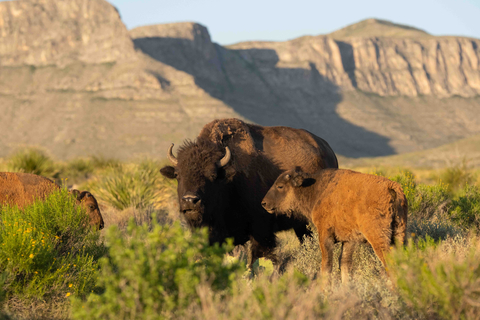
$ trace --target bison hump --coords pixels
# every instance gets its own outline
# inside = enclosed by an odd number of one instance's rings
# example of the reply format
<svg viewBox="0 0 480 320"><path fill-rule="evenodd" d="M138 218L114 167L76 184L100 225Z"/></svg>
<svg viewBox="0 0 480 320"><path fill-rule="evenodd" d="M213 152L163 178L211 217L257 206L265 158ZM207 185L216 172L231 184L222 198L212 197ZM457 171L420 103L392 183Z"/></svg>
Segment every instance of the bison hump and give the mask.
<svg viewBox="0 0 480 320"><path fill-rule="evenodd" d="M238 167L245 170L249 165L251 161L251 156L256 155L255 144L247 123L235 118L228 118L226 119L217 119L205 125L197 138L210 140L216 144L229 147L233 154Z"/></svg>

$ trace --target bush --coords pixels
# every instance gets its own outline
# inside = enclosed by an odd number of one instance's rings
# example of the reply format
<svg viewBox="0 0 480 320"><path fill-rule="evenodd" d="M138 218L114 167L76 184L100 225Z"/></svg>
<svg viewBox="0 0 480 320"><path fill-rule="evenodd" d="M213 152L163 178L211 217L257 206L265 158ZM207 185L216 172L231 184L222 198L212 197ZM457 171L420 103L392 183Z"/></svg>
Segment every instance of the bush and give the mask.
<svg viewBox="0 0 480 320"><path fill-rule="evenodd" d="M414 175L408 171L403 172L390 178L393 181L400 183L407 198L409 209L409 215L417 218L428 219L437 216L445 216L445 214L448 210L448 206L451 198L448 192L448 186L441 182L434 185L417 184Z"/></svg>
<svg viewBox="0 0 480 320"><path fill-rule="evenodd" d="M415 177L412 172L406 170L394 176L389 178L391 180L400 183L402 187L404 193L406 197L409 204L413 203L415 201L416 191L417 184L415 180Z"/></svg>
<svg viewBox="0 0 480 320"><path fill-rule="evenodd" d="M33 148L28 148L19 151L15 153L9 158L8 165L10 170L16 172L32 173L37 175L50 177L53 176L55 169L54 164L50 157L46 155L43 151Z"/></svg>
<svg viewBox="0 0 480 320"><path fill-rule="evenodd" d="M480 229L480 190L478 187L469 185L467 184L461 191L457 199L455 199L452 201L450 213L453 220L457 222L462 226L466 228L475 227L473 228Z"/></svg>
<svg viewBox="0 0 480 320"><path fill-rule="evenodd" d="M315 283L310 286L305 276L292 269L280 276L277 273L274 277L259 276L252 280L241 279L234 284L234 290L227 296L213 292L209 286L204 284L198 288L201 303L191 306L191 310L185 318L190 319L311 319L322 319L327 313L327 303L321 286Z"/></svg>
<svg viewBox="0 0 480 320"><path fill-rule="evenodd" d="M23 299L47 300L74 295L84 295L94 289L96 276L96 259L104 253L103 245L98 241L99 235L89 224L89 219L84 208L76 205L76 199L69 194L67 190L63 189L49 195L45 201L38 201L22 209L16 207L4 206L0 208L1 221L0 228L0 239L1 243L0 258L0 270L6 277L5 288L7 297L11 298L15 297Z"/></svg>
<svg viewBox="0 0 480 320"><path fill-rule="evenodd" d="M464 233L463 229L455 223L453 223L447 216L443 219L428 220L416 218L412 218L408 221L407 230L407 235L408 235L414 238L420 238L424 239L428 237L432 238L435 241L445 240L449 238L454 238L454 237L463 235Z"/></svg>
<svg viewBox="0 0 480 320"><path fill-rule="evenodd" d="M438 244L428 238L424 240L420 239L416 245L411 240L406 248L399 248L390 254L390 269L402 298L407 305L406 309L413 318L440 319L478 319L480 315L480 306L478 302L480 295L480 253L478 243L462 254L463 243L446 242Z"/></svg>
<svg viewBox="0 0 480 320"><path fill-rule="evenodd" d="M440 181L442 181L448 186L447 188L449 193L454 193L467 184L471 184L474 180L474 178L471 172L468 168L466 160L463 160L461 164L454 165L443 170L439 176Z"/></svg>
<svg viewBox="0 0 480 320"><path fill-rule="evenodd" d="M229 292L232 282L243 270L243 263L237 262L224 263L224 255L233 246L209 246L207 230L197 231L191 234L187 233L177 224L170 226L155 225L152 231L148 231L148 226L137 226L132 222L128 229L127 241L116 227L109 228L106 237L109 247L109 256L100 260L101 269L98 284L102 286L104 291L100 294L93 293L89 295L87 300L75 299L73 306L74 319L162 319L182 316L189 305L200 302L197 289L200 283L208 283L215 292L223 291Z"/></svg>

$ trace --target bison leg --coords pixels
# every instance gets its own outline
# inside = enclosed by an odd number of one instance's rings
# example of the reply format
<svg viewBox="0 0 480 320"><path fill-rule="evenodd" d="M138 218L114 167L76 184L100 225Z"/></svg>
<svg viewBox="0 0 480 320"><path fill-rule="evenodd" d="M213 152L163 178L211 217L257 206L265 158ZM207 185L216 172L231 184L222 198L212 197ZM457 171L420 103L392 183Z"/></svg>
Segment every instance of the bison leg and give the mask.
<svg viewBox="0 0 480 320"><path fill-rule="evenodd" d="M327 277L331 274L333 266L333 251L335 242L334 241L333 237L331 235L321 236L319 234L319 243L322 257L321 268L321 273L323 277Z"/></svg>
<svg viewBox="0 0 480 320"><path fill-rule="evenodd" d="M296 235L301 244L303 244L305 237L312 237L312 231L308 229L308 224L305 223L305 224L302 223L295 226L294 229Z"/></svg>
<svg viewBox="0 0 480 320"><path fill-rule="evenodd" d="M249 267L251 268L254 262L258 259L262 257L264 257L270 259L275 264L277 264L278 260L274 251L276 243L276 239L274 238L273 240L269 241L265 241L262 243L258 242L255 238L251 237L251 259L249 263Z"/></svg>
<svg viewBox="0 0 480 320"><path fill-rule="evenodd" d="M349 242L346 242L342 244L343 246L340 255L339 260L339 264L341 271L341 279L342 283L348 283L352 270L353 254L355 250L357 247L357 242L353 241Z"/></svg>
<svg viewBox="0 0 480 320"><path fill-rule="evenodd" d="M375 253L380 260L383 266L386 267L385 256L384 258L384 253L389 251L390 243L390 238L392 237L383 237L382 235L373 233L374 234L364 234L365 237L372 247Z"/></svg>

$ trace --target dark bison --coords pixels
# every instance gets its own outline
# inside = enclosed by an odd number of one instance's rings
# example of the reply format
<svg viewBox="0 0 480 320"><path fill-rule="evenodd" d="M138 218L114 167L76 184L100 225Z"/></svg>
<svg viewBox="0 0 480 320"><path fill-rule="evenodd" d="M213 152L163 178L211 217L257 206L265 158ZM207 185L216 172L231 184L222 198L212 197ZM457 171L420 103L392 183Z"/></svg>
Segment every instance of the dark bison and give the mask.
<svg viewBox="0 0 480 320"><path fill-rule="evenodd" d="M32 203L37 199L45 199L49 193L61 188L54 182L47 178L32 174L24 173L0 173L0 205L4 204L15 205L21 208ZM100 229L104 229L104 223L97 201L90 192L86 191L71 190L70 192L77 198L77 202L86 208L88 214L90 219L90 224L96 226Z"/></svg>
<svg viewBox="0 0 480 320"><path fill-rule="evenodd" d="M178 180L178 193L179 209L191 227L208 227L210 243L223 242L227 238L233 237L235 246L252 240L252 249L251 262L264 255L275 260L272 250L276 245L275 232L293 228L298 238L302 240L303 236L310 233L307 228L308 221L302 217L276 217L269 214L261 207L261 200L280 173L295 166L299 166L307 172L314 172L322 168L338 168L337 158L327 142L305 130L282 127L265 127L246 123L237 119L222 119L206 124L195 141L187 141L179 148L177 158L172 154L173 144L168 151L168 157L174 166L165 166L160 171L165 177Z"/></svg>
<svg viewBox="0 0 480 320"><path fill-rule="evenodd" d="M313 174L307 174L298 169L281 174L263 199L262 205L268 212L273 213L291 215L299 215L313 222L317 229L322 257L322 274L329 274L332 270L334 243L342 242L342 251L340 260L342 282L348 281L352 263L352 255L358 243L368 241L371 245L381 262L385 266L384 253L388 251L393 243L403 244L405 240L408 208L407 201L400 184L382 177L339 169L325 169Z"/></svg>

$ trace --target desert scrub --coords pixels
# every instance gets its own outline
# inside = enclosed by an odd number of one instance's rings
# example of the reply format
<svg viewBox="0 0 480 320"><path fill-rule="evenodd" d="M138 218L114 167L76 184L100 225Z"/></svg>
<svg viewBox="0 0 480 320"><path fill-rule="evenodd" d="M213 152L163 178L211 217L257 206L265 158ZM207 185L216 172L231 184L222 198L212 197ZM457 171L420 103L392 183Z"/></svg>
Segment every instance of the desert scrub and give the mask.
<svg viewBox="0 0 480 320"><path fill-rule="evenodd" d="M207 283L200 284L198 291L200 298L200 303L192 306L188 315L183 318L190 319L312 319L324 318L327 312L327 303L321 287L316 284L310 287L310 281L303 275L293 270L290 270L281 275L277 274L273 277L263 276L258 277L254 280L240 279L234 284L234 290L227 296L215 293Z"/></svg>
<svg viewBox="0 0 480 320"><path fill-rule="evenodd" d="M54 176L55 170L55 166L53 160L43 151L39 149L31 148L28 148L17 151L8 158L8 170L14 172L19 172L30 173L43 176L50 177Z"/></svg>
<svg viewBox="0 0 480 320"><path fill-rule="evenodd" d="M85 301L77 297L73 304L73 319L158 319L182 317L190 304L200 302L197 290L200 283L208 283L214 292L230 292L232 283L243 271L243 263L236 261L225 262L225 253L233 248L232 244L221 246L210 246L206 229L196 231L192 233L183 230L178 223L171 226L163 226L156 224L151 232L147 225L137 226L133 222L129 225L127 237L122 237L117 227L113 226L107 230L106 239L109 251L108 256L100 260L101 269L98 283L103 289L102 294L91 293Z"/></svg>
<svg viewBox="0 0 480 320"><path fill-rule="evenodd" d="M480 298L480 247L478 243L478 238L466 240L458 237L439 243L430 238L418 240L416 244L412 241L404 248L393 250L389 257L389 268L396 284L401 297L407 306L405 310L409 312L412 318L439 319L478 319L480 315L480 306L478 302Z"/></svg>
<svg viewBox="0 0 480 320"><path fill-rule="evenodd" d="M8 298L32 299L36 301L46 301L60 297L67 297L77 295L84 295L94 289L97 269L96 261L104 252L103 245L99 241L99 233L89 225L89 219L84 208L75 204L76 200L67 190L61 189L50 194L45 201L37 201L23 209L13 206L6 206L0 207L0 271L7 276L4 287Z"/></svg>
<svg viewBox="0 0 480 320"><path fill-rule="evenodd" d="M413 173L407 170L403 170L405 171L402 171L398 174L389 178L391 180L400 183L402 187L404 193L406 197L409 204L414 202L415 197L416 193L416 189L417 185L415 177Z"/></svg>
<svg viewBox="0 0 480 320"><path fill-rule="evenodd" d="M455 222L450 219L447 215L444 215L443 218L439 217L435 219L424 219L413 217L408 220L407 231L407 238L417 239L429 237L435 241L445 240L446 239L464 235L466 233L464 229Z"/></svg>
<svg viewBox="0 0 480 320"><path fill-rule="evenodd" d="M468 169L467 161L464 159L460 164L456 164L446 168L442 170L442 171L439 175L439 181L443 181L447 186L448 192L452 194L463 188L467 184L472 184L475 180L472 170Z"/></svg>
<svg viewBox="0 0 480 320"><path fill-rule="evenodd" d="M170 183L165 181L159 172L159 167L155 165L155 162L143 162L139 164L124 164L117 166L110 167L98 172L95 178L84 186L91 191L98 199L119 210L123 210L130 207L140 209L152 206L157 207L161 207L165 198L173 196L173 190Z"/></svg>
<svg viewBox="0 0 480 320"><path fill-rule="evenodd" d="M466 184L463 189L459 192L458 196L452 201L451 206L450 214L453 220L460 224L462 226L467 229L474 228L478 230L480 227L480 189L479 187Z"/></svg>

